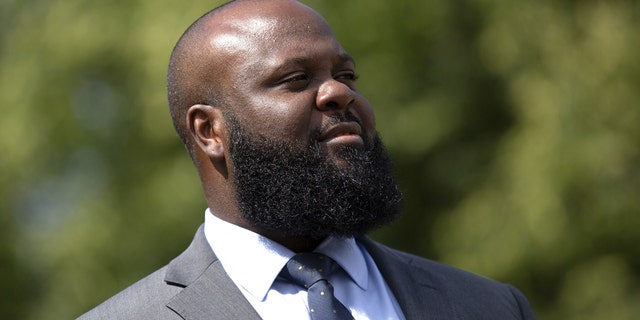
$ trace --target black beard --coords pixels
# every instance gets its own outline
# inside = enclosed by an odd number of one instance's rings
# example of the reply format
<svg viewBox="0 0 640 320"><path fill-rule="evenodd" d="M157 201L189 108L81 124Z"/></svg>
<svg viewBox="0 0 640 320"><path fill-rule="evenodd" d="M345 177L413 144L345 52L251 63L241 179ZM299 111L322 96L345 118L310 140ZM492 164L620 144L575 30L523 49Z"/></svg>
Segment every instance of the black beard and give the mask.
<svg viewBox="0 0 640 320"><path fill-rule="evenodd" d="M230 129L231 155L234 166L233 175L236 187L236 195L243 218L254 226L284 236L299 236L321 239L329 235L342 236L359 236L392 221L399 214L402 195L394 177L391 162L379 138L371 144L365 140L365 148L344 146L335 154L344 161L338 167L325 152L321 152L317 140L312 138L307 149L294 146L283 141L272 141L264 137L250 134L231 116L227 116Z"/></svg>

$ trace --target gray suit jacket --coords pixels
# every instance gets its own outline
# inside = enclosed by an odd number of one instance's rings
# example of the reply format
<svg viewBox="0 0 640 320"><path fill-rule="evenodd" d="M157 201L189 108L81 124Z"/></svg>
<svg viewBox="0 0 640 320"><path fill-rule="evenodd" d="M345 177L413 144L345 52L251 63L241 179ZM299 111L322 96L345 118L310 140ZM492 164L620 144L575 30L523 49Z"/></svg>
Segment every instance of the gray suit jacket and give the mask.
<svg viewBox="0 0 640 320"><path fill-rule="evenodd" d="M205 319L260 319L259 316L225 272L207 242L201 225L190 246L179 256L164 267L132 285L79 318L83 320L98 319ZM364 243L398 301L406 319L536 319L525 297L516 288L429 260L392 249L364 237L358 240Z"/></svg>

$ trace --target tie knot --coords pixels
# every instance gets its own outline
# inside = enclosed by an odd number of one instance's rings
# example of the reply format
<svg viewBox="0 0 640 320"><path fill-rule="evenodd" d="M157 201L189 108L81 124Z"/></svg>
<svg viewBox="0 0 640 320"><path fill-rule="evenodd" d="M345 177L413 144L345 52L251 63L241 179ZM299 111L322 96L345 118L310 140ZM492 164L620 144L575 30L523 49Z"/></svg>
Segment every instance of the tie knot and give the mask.
<svg viewBox="0 0 640 320"><path fill-rule="evenodd" d="M334 263L332 259L320 253L302 253L296 255L289 260L284 268L283 267L282 275L297 284L308 288L313 284L320 280L327 280L327 278L333 270L332 270Z"/></svg>

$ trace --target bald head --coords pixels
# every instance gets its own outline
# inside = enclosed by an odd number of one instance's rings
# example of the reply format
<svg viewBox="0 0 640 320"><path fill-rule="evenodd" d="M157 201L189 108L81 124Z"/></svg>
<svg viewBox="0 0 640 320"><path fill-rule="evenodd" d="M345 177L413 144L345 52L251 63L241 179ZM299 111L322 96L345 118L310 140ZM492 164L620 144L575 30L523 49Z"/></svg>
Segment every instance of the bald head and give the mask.
<svg viewBox="0 0 640 320"><path fill-rule="evenodd" d="M196 104L204 104L211 105L217 103L219 92L215 88L217 81L211 68L221 61L212 61L211 52L212 48L207 44L213 30L212 21L217 13L218 13L235 2L229 2L208 12L193 23L183 34L174 48L169 62L167 88L168 98L171 116L176 130L183 142L190 148L186 123L186 112L189 107Z"/></svg>
<svg viewBox="0 0 640 320"><path fill-rule="evenodd" d="M188 28L176 44L171 56L168 73L168 97L171 115L176 130L191 153L192 144L186 118L187 111L191 106L200 104L223 108L228 107L226 97L233 94L233 80L227 73L228 66L249 57L242 52L268 51L280 45L280 41L286 41L292 33L308 32L331 32L323 18L310 8L296 1L290 0L237 0L225 4L205 14ZM268 34L268 41L264 38Z"/></svg>

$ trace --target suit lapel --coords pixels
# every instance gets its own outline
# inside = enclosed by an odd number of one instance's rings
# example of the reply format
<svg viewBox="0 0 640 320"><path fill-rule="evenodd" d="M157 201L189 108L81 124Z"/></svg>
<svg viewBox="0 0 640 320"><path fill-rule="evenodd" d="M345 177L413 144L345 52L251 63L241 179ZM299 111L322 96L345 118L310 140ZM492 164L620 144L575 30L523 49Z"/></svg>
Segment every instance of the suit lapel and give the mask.
<svg viewBox="0 0 640 320"><path fill-rule="evenodd" d="M358 239L365 245L399 304L407 320L418 319L454 319L453 308L448 298L442 290L441 280L433 276L430 270L413 263L414 257L410 255L396 251L374 242L368 238Z"/></svg>
<svg viewBox="0 0 640 320"><path fill-rule="evenodd" d="M207 242L201 225L188 249L169 264L165 278L166 284L184 287L184 289L176 295L167 303L168 307L186 320L261 319L257 313L228 276ZM454 314L452 306L448 298L442 291L442 281L426 268L413 262L415 257L389 248L374 242L366 237L358 239L365 245L399 304L407 320L418 319L454 319Z"/></svg>
<svg viewBox="0 0 640 320"><path fill-rule="evenodd" d="M228 276L207 242L204 233L202 225L198 230L193 241L187 250L171 262L167 269L165 280L168 284L185 287L167 303L168 307L185 319L189 320L206 319L216 320L229 319L261 319L257 313Z"/></svg>

